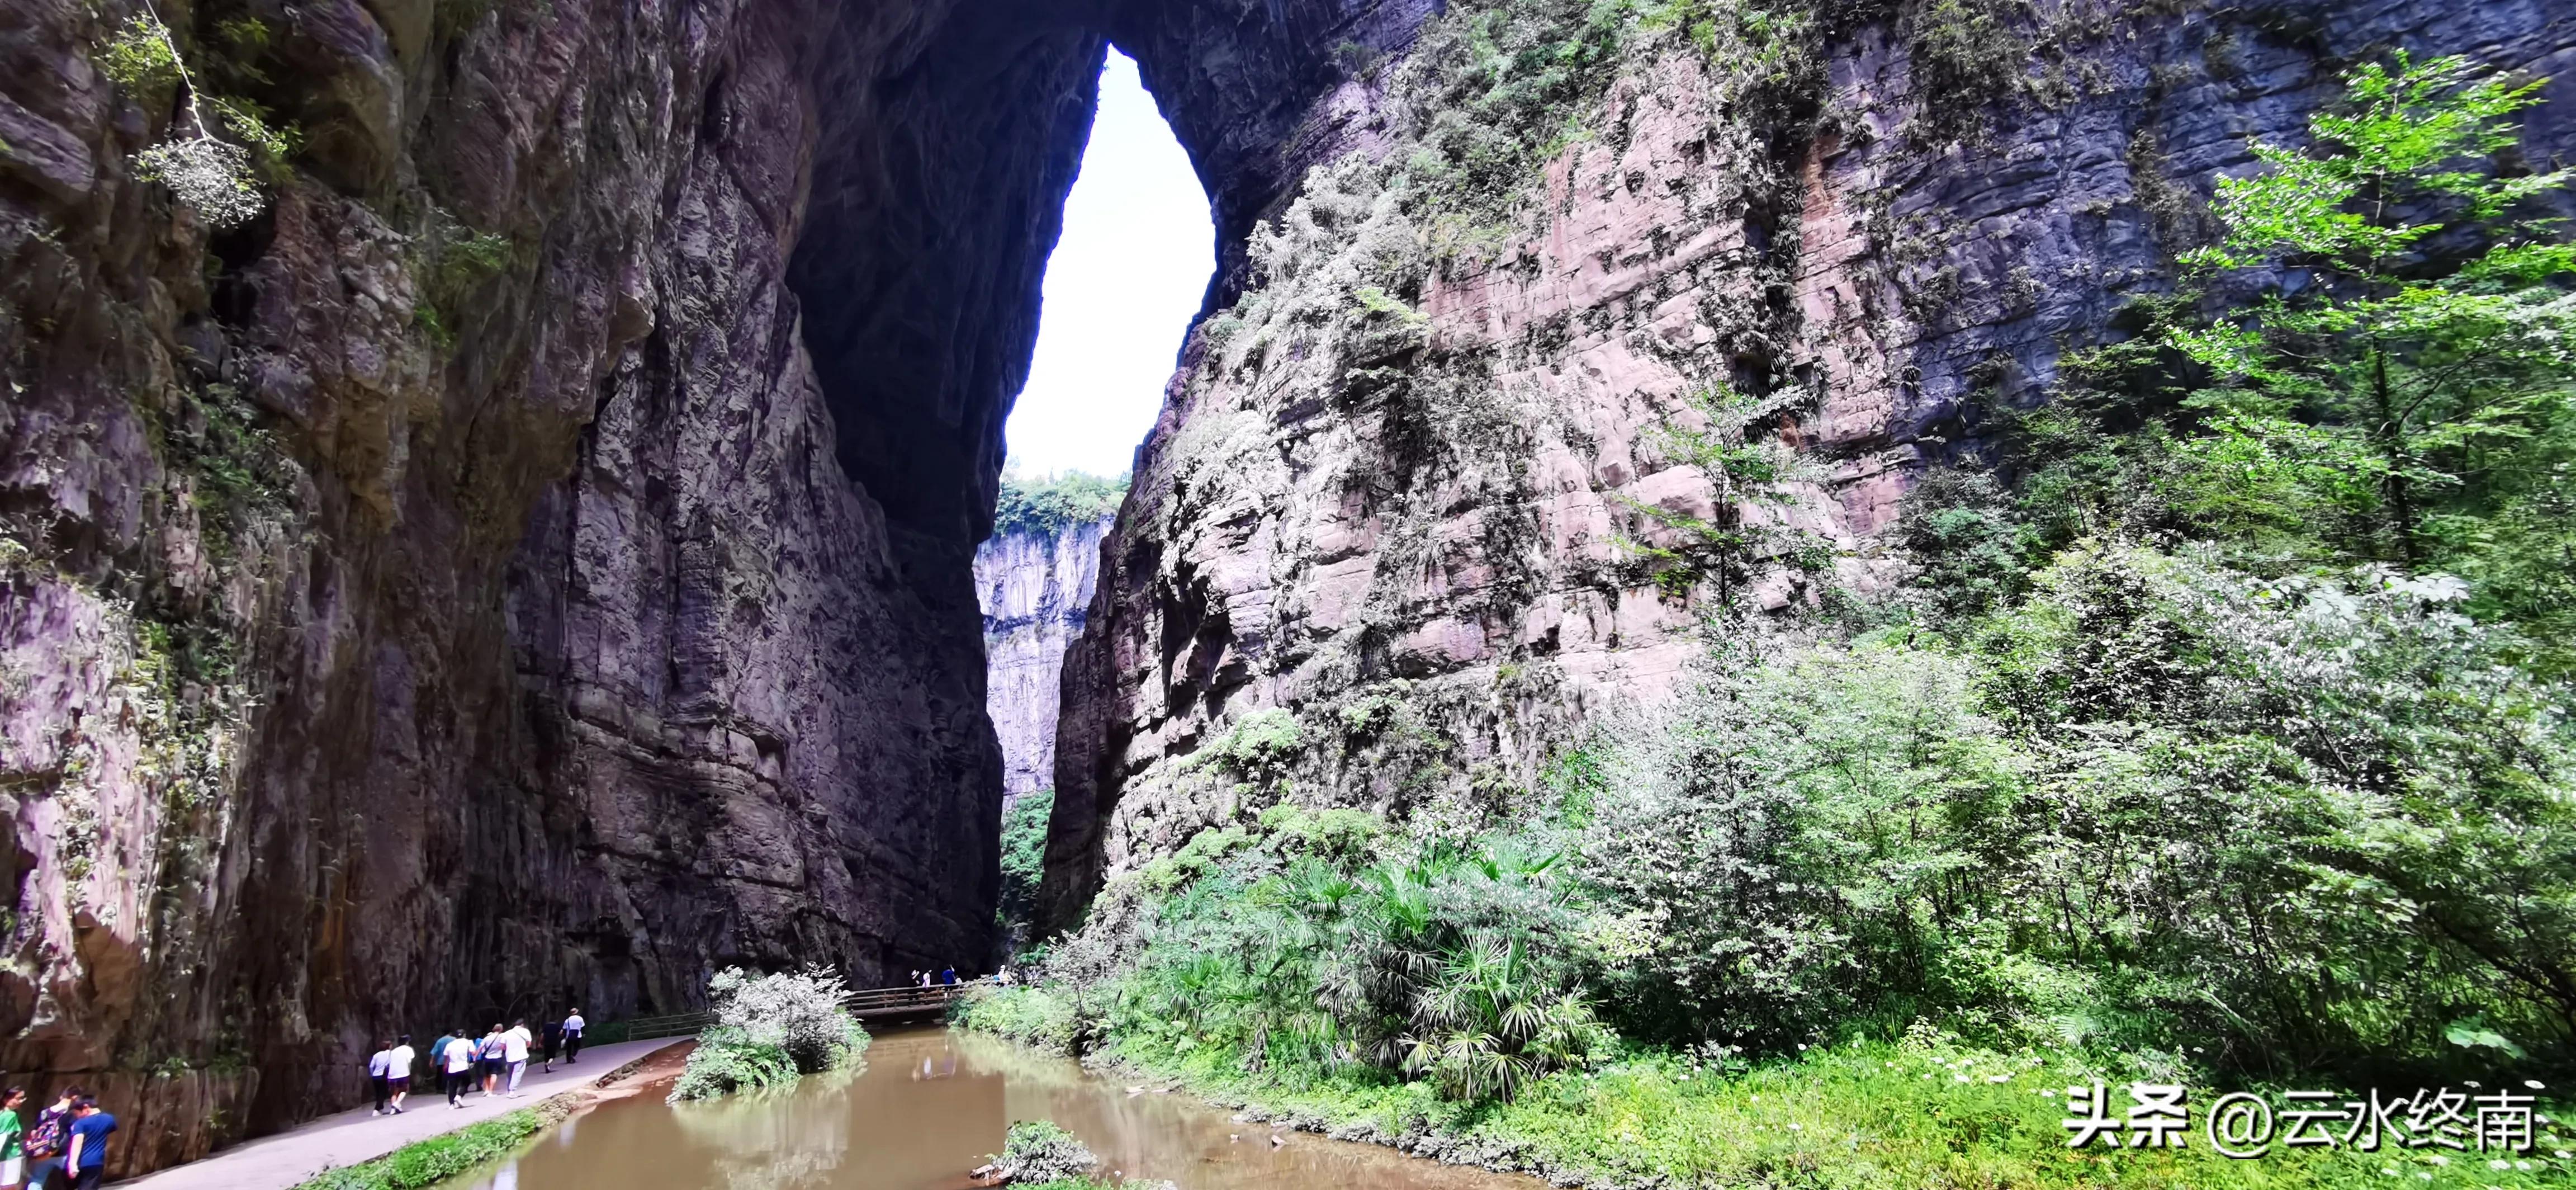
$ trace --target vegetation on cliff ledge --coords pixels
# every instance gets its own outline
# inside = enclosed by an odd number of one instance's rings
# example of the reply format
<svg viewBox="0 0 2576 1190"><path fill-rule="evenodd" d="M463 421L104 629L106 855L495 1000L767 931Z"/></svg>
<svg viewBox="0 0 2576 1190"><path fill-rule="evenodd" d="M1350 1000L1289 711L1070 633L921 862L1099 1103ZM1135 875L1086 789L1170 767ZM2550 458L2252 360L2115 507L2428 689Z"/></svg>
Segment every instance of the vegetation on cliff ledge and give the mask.
<svg viewBox="0 0 2576 1190"><path fill-rule="evenodd" d="M1268 804L1109 884L1082 929L1052 943L1033 986L980 993L960 1010L965 1025L1158 1070L1291 1123L1439 1157L1598 1183L1667 1186L2532 1186L2564 1183L2576 1158L2564 1089L2576 1074L2576 732L2568 718L2576 433L2576 247L2524 205L2567 179L2495 165L2531 90L2404 59L2352 72L2348 103L2318 119L2309 150L2262 149L2265 173L2223 186L2211 215L2224 233L2129 342L2076 353L2056 402L2009 418L2000 457L1938 473L1911 494L1895 538L1916 578L1893 595L1839 594L1802 617L1717 616L1702 665L1675 706L1606 723L1532 788L1496 792L1478 816L1380 817L1300 807L1285 765L1230 736L1211 755ZM2272 1144L2260 1159L2229 1160L2203 1130L2220 1094L2316 1092L2332 1107L2432 1089L2529 1097L2530 1143L2493 1146L2401 1108L2378 1146ZM2101 1084L2115 1135L2158 1087L2187 1096L2182 1146L2069 1145L2070 1090ZM1729 560L1743 582L1798 560L1747 537ZM2309 284L2267 289L2286 262Z"/></svg>
<svg viewBox="0 0 2576 1190"><path fill-rule="evenodd" d="M1012 474L1004 475L996 507L993 533L997 536L1016 534L1050 537L1071 526L1101 521L1114 515L1130 484L1127 475L1105 478L1071 470L1063 475L1031 480Z"/></svg>

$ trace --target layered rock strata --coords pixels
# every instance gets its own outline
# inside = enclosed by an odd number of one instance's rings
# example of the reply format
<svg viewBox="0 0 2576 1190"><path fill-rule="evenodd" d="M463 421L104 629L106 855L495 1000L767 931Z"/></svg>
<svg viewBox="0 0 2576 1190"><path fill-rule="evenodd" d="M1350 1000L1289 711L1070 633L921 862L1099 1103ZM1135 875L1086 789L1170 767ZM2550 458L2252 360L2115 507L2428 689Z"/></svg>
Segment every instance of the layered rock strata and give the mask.
<svg viewBox="0 0 2576 1190"><path fill-rule="evenodd" d="M1189 344L1105 560L1090 623L1067 657L1043 929L1071 927L1102 882L1277 799L1364 806L1419 825L1475 830L1527 804L1548 762L1611 706L1655 699L1682 676L1715 591L1675 589L1630 542L1673 544L1646 507L1703 518L1716 511L1709 477L1680 462L1661 430L1706 426L1692 398L1732 390L1813 464L1787 508L1756 511L1837 549L1835 568L1804 587L1778 579L1747 594L1763 607L1887 580L1871 539L1924 468L1977 449L1979 411L2040 399L2064 350L2117 337L2124 303L2170 290L2174 254L2195 245L2212 176L2250 168L2249 136L2296 142L2347 66L2405 48L2551 79L2521 150L2534 163L2576 153L2576 15L2541 4L2438 6L2407 0L2263 8L2105 2L1815 5L1789 14L1666 6L1607 38L1582 4L1456 2L1405 60L1372 63L1330 101L1370 133L1301 181L1292 209L1257 233ZM1497 199L1478 169L1552 135ZM1497 115L1520 116L1536 134L1520 146L1487 131ZM1553 85L1571 94L1541 112L1509 104Z"/></svg>
<svg viewBox="0 0 2576 1190"><path fill-rule="evenodd" d="M828 961L863 982L990 952L1001 761L985 707L972 552L990 524L1005 416L1035 336L1037 281L1087 129L1105 37L1131 43L1166 94L1191 96L1184 130L1232 225L1245 226L1341 140L1305 99L1330 88L1336 45L1389 51L1428 4L1166 0L655 3L203 0L162 6L214 130L247 141L245 112L280 134L255 161L266 212L220 235L137 170L136 153L193 127L180 82L129 37L139 5L6 0L0 17L0 687L0 884L10 891L0 992L0 1073L41 1086L98 1085L129 1127L115 1173L146 1169L362 1097L362 1058L378 1035L581 1005L596 1020L694 1005L712 968Z"/></svg>
<svg viewBox="0 0 2576 1190"><path fill-rule="evenodd" d="M988 715L994 726L1002 754L1004 803L1052 786L1062 660L1070 641L1081 632L1097 578L1100 544L1112 523L1106 519L1064 525L1051 532L1004 532L986 540L975 555L974 574L983 620Z"/></svg>

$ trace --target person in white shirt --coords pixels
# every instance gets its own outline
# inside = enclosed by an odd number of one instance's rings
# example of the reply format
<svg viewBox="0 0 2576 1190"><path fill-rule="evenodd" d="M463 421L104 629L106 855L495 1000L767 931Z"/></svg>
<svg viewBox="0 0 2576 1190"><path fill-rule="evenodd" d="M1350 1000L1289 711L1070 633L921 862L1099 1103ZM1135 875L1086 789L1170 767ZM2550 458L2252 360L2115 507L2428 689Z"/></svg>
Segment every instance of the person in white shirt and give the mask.
<svg viewBox="0 0 2576 1190"><path fill-rule="evenodd" d="M387 1055L386 1090L390 1103L390 1109L393 1114L401 1114L410 1085L416 1054L409 1035L404 1033Z"/></svg>
<svg viewBox="0 0 2576 1190"><path fill-rule="evenodd" d="M578 1008L574 1008L562 1022L561 1037L567 1064L577 1062L577 1055L581 1046L586 1023Z"/></svg>
<svg viewBox="0 0 2576 1190"><path fill-rule="evenodd" d="M501 1023L495 1021L478 1045L476 1050L482 1076L483 1092L486 1096L497 1094L505 1064L503 1058L506 1047L504 1039L505 1031Z"/></svg>
<svg viewBox="0 0 2576 1190"><path fill-rule="evenodd" d="M456 1040L443 1051L444 1063L445 1089L451 1108L463 1108L462 1096L471 1083L477 1045L460 1028Z"/></svg>
<svg viewBox="0 0 2576 1190"><path fill-rule="evenodd" d="M507 1097L516 1097L533 1043L533 1037L524 1020L520 1018L502 1037L504 1044L503 1058L507 1069Z"/></svg>
<svg viewBox="0 0 2576 1190"><path fill-rule="evenodd" d="M380 1041L378 1049L372 1053L367 1068L373 1094L374 1105L370 1115L380 1116L387 1113L388 1085L387 1078L390 1062L390 1046Z"/></svg>

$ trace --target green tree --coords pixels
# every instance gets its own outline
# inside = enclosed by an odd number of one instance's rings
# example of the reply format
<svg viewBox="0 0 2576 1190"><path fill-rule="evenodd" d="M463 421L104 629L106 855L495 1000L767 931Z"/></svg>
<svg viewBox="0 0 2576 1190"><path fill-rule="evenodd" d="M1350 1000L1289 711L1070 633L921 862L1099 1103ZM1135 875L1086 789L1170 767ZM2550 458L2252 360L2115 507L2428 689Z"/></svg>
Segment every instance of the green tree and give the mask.
<svg viewBox="0 0 2576 1190"><path fill-rule="evenodd" d="M2576 270L2576 248L2555 235L2557 221L2530 215L2531 200L2568 184L2569 171L2519 172L2501 157L2514 145L2515 113L2535 103L2538 85L2475 74L2467 60L2451 56L2419 64L2400 53L2393 69L2367 64L2347 76L2347 103L2314 117L2307 149L2255 142L2261 173L2220 182L2211 212L2225 231L2219 242L2184 257L2187 281L2207 288L2231 271L2274 267L2305 284L2280 286L2252 305L2210 322L2166 325L2165 340L2221 377L2221 385L2188 398L2213 432L2186 444L2195 462L2183 503L2211 515L2280 504L2342 507L2365 529L2353 552L2406 565L2450 564L2481 547L2476 527L2499 506L2497 485L2566 415L2576 303L2564 283Z"/></svg>
<svg viewBox="0 0 2576 1190"><path fill-rule="evenodd" d="M1105 519L1115 513L1126 494L1130 480L1125 474L1103 479L1077 470L1039 480L1029 480L1012 473L1003 477L995 511L994 534L1000 536L1015 533L1048 537L1072 525Z"/></svg>
<svg viewBox="0 0 2576 1190"><path fill-rule="evenodd" d="M1019 797L1005 810L1001 834L1001 892L998 911L1005 928L1012 932L1015 940L1020 940L1033 917L1042 880L1047 836L1054 797L1053 790L1037 790Z"/></svg>
<svg viewBox="0 0 2576 1190"><path fill-rule="evenodd" d="M1641 558L1667 594L1680 595L1703 582L1712 585L1721 601L1730 599L1781 567L1811 576L1830 564L1831 548L1816 534L1792 525L1793 484L1817 478L1816 469L1773 433L1807 394L1791 390L1764 399L1722 385L1686 398L1694 417L1667 419L1654 441L1669 461L1699 469L1711 485L1712 514L1705 518L1614 493L1616 500L1667 530L1668 545L1626 539L1621 544Z"/></svg>

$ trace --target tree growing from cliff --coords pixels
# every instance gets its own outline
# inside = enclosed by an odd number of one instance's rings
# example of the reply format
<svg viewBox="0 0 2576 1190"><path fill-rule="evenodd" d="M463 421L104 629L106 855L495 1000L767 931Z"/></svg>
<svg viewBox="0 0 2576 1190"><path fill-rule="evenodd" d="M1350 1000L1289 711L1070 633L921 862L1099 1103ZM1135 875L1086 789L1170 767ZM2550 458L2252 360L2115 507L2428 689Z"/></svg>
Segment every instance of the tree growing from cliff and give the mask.
<svg viewBox="0 0 2576 1190"><path fill-rule="evenodd" d="M1687 397L1691 417L1676 417L1663 424L1656 443L1669 461L1698 469L1710 484L1711 513L1707 517L1618 494L1618 501L1666 530L1664 543L1630 539L1621 543L1645 562L1663 591L1676 596L1704 583L1713 587L1721 601L1732 600L1753 583L1780 570L1812 575L1830 562L1830 548L1813 533L1794 526L1789 516L1794 499L1793 484L1813 478L1814 467L1772 432L1806 394L1793 391L1760 398L1722 385Z"/></svg>
<svg viewBox="0 0 2576 1190"><path fill-rule="evenodd" d="M2231 506L2293 498L2343 515L2353 552L2406 565L2455 564L2493 544L2481 531L2541 454L2566 454L2569 381L2576 378L2576 296L2568 291L2576 256L2554 220L2532 215L2532 201L2569 185L2570 171L2525 172L2512 162L2517 113L2535 103L2538 85L2478 75L2463 57L2417 63L2401 53L2392 68L2367 64L2347 75L2345 104L2312 118L2307 149L2256 141L2259 174L2220 181L2212 209L2224 236L2183 259L2188 282L2207 288L2235 270L2280 269L2285 281L2252 305L2211 321L2168 325L2164 340L2223 379L2185 402L2216 431L2189 444L2197 468L2191 494L2204 512L2224 517Z"/></svg>
<svg viewBox="0 0 2576 1190"><path fill-rule="evenodd" d="M183 91L183 118L192 133L173 137L138 153L133 161L140 180L160 182L215 230L223 230L246 223L266 209L266 200L254 182L251 149L217 137L204 119L208 105L168 29L147 7L147 14L135 17L97 55L102 72L139 99L164 94L174 81ZM271 129L252 105L216 98L210 104L230 131L261 150L263 160L275 162L293 148L283 133Z"/></svg>

